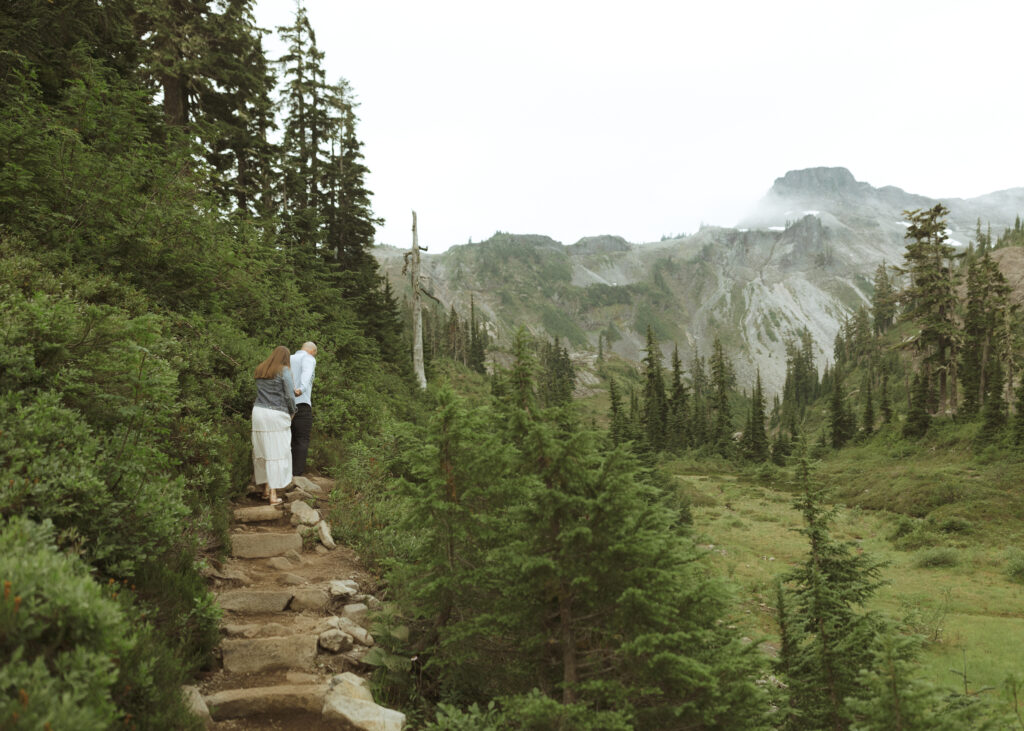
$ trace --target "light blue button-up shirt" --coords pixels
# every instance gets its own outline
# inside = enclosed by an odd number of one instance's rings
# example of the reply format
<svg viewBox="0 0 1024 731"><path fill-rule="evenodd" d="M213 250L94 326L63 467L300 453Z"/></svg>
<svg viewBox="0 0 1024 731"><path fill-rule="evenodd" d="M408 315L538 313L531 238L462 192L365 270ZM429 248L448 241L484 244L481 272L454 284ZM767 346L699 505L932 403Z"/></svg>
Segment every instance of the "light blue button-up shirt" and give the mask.
<svg viewBox="0 0 1024 731"><path fill-rule="evenodd" d="M311 408L311 393L316 363L316 359L308 352L301 349L291 356L290 362L295 388L301 389L301 394L295 398L296 404L308 404Z"/></svg>

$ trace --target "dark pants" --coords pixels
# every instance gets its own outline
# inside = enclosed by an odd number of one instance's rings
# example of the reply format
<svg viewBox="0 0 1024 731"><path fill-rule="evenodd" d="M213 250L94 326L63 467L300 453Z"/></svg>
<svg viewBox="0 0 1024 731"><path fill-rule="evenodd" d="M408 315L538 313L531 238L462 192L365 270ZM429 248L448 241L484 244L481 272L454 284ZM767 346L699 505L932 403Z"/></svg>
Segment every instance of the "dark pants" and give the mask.
<svg viewBox="0 0 1024 731"><path fill-rule="evenodd" d="M296 414L291 424L292 475L297 476L303 475L306 471L306 463L313 420L312 408L307 404L298 404Z"/></svg>

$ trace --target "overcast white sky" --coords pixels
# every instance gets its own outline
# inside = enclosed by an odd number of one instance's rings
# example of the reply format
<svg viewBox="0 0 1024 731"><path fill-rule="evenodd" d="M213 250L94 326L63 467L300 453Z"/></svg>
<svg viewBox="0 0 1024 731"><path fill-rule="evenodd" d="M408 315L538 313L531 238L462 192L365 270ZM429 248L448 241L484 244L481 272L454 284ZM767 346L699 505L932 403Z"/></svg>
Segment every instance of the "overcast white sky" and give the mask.
<svg viewBox="0 0 1024 731"><path fill-rule="evenodd" d="M411 243L411 210L418 211L420 242L435 252L501 231L546 234L568 245L588 235L617 234L637 244L697 229L701 222L732 226L787 170L823 165L848 167L857 179L934 197L969 197L1024 184L1024 57L1020 54L1024 4L1018 0L813 0L618 0L518 0L506 3L483 0L306 0L330 81L348 78L360 102L360 127L376 215L386 218L377 242L406 247ZM267 29L292 22L295 5L288 0L257 0L256 21Z"/></svg>

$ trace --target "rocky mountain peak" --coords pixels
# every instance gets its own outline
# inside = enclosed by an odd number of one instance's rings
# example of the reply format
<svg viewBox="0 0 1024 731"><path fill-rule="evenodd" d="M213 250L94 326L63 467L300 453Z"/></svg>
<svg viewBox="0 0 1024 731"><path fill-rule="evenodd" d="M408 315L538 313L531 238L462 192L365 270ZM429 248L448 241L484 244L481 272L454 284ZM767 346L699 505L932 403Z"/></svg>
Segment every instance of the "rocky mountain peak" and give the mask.
<svg viewBox="0 0 1024 731"><path fill-rule="evenodd" d="M782 177L776 179L770 193L780 197L801 196L847 196L856 194L870 188L868 184L856 181L853 175L848 169L841 167L816 167L800 170L789 171Z"/></svg>

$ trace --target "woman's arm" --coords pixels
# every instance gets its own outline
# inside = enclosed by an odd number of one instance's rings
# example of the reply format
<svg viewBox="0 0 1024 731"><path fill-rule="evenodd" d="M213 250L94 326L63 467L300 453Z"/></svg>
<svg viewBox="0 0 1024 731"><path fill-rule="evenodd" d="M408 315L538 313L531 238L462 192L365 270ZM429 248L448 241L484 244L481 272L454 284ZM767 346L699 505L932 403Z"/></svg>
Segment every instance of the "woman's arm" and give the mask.
<svg viewBox="0 0 1024 731"><path fill-rule="evenodd" d="M294 385L291 370L288 366L282 369L282 375L284 387L284 392L290 415L295 415L297 409L294 391Z"/></svg>

